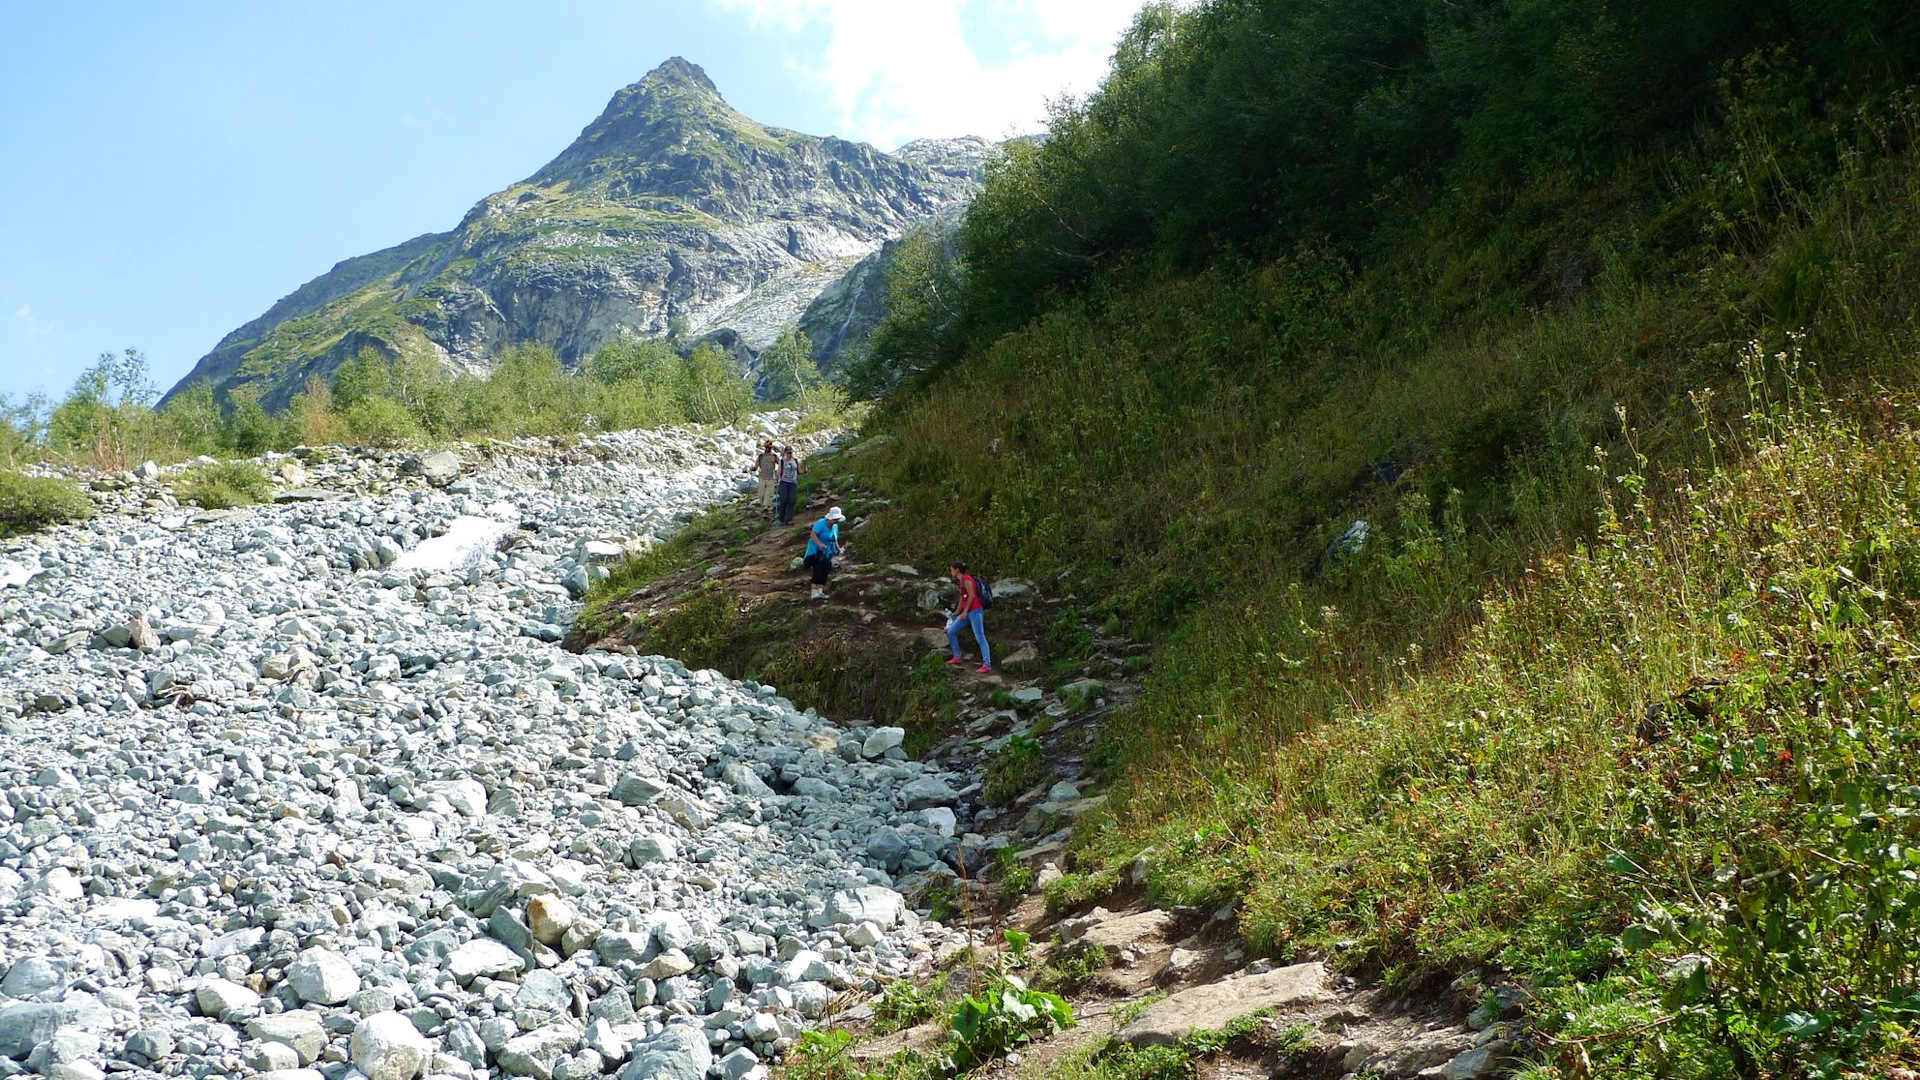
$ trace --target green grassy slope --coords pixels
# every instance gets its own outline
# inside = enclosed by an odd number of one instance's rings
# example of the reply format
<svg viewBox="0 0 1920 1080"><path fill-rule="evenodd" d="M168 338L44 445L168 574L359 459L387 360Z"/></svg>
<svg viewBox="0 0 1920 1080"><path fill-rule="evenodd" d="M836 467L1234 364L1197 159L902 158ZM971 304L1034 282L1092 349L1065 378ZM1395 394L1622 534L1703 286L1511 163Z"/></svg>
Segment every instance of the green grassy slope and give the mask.
<svg viewBox="0 0 1920 1080"><path fill-rule="evenodd" d="M871 424L898 437L865 455L860 479L892 502L866 530L867 552L932 564L951 557L1105 596L1100 616L1158 643L1148 690L1100 754L1117 794L1077 844L1082 873L1107 874L1146 851L1155 895L1169 902L1239 903L1243 931L1279 955L1313 950L1401 984L1498 965L1536 983L1542 1075L1841 1075L1862 1061L1909 1061L1915 806L1913 436L1917 112L1905 79L1920 51L1915 16L1896 5L1702 4L1665 12L1569 2L1497 8L1380 0L1359 6L1226 3L1144 13L1100 96L1055 118L1053 140L1009 151L965 227L961 261L891 287L934 295L877 361L914 373ZM1371 524L1358 550L1327 551L1356 518Z"/></svg>

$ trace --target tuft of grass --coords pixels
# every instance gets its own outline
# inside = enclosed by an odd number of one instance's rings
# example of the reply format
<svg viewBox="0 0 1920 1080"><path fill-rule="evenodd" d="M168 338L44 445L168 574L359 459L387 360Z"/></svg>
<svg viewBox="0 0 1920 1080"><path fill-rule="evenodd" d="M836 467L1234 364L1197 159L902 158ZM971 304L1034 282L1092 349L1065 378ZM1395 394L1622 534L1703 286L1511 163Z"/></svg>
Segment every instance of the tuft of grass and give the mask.
<svg viewBox="0 0 1920 1080"><path fill-rule="evenodd" d="M1061 994L1078 994L1092 984L1107 965L1104 950L1082 943L1059 948L1046 965L1035 975L1034 984L1040 988Z"/></svg>
<svg viewBox="0 0 1920 1080"><path fill-rule="evenodd" d="M994 862L997 880L1003 892L1009 896L1023 895L1032 889L1035 878L1035 871L1032 865L1018 858L1018 850L1010 846L999 849L995 854Z"/></svg>
<svg viewBox="0 0 1920 1080"><path fill-rule="evenodd" d="M1135 1047L1112 1039L1067 1056L1042 1074L1042 1080L1190 1080L1199 1074L1199 1064L1220 1054L1234 1043L1253 1034L1269 1018L1264 1011L1234 1019L1222 1031L1197 1031L1176 1045ZM1310 1066L1315 1044L1311 1028L1295 1026L1276 1033L1270 1040L1263 1040L1259 1048L1261 1055L1278 1059L1283 1068L1275 1075L1291 1075L1290 1068ZM1121 1007L1115 1014L1116 1030L1132 1022L1151 1003L1167 996L1159 993Z"/></svg>
<svg viewBox="0 0 1920 1080"><path fill-rule="evenodd" d="M910 979L897 980L886 987L874 1007L874 1032L879 1035L885 1035L916 1026L931 1019L939 1013L952 972L943 972L923 987Z"/></svg>
<svg viewBox="0 0 1920 1080"><path fill-rule="evenodd" d="M96 512L91 499L68 482L50 477L31 476L12 471L0 470L0 537L36 531L54 525L87 519Z"/></svg>
<svg viewBox="0 0 1920 1080"><path fill-rule="evenodd" d="M1023 793L1044 780L1049 772L1043 745L1035 738L1016 734L1011 736L986 764L983 797L990 806L1008 806Z"/></svg>
<svg viewBox="0 0 1920 1080"><path fill-rule="evenodd" d="M250 505L270 500L273 494L273 486L266 473L256 464L246 461L232 461L198 466L188 472L176 487L176 492L181 499L207 509L227 509Z"/></svg>
<svg viewBox="0 0 1920 1080"><path fill-rule="evenodd" d="M1063 915L1087 906L1109 895L1118 888L1121 880L1121 871L1114 866L1094 871L1067 873L1044 888L1045 907L1051 915Z"/></svg>
<svg viewBox="0 0 1920 1080"><path fill-rule="evenodd" d="M1116 1007L1114 1014L1114 1026L1116 1030L1123 1029L1137 1019L1154 1004L1170 996L1170 991L1156 991Z"/></svg>
<svg viewBox="0 0 1920 1080"><path fill-rule="evenodd" d="M691 565L703 542L714 539L734 524L728 508L721 507L696 515L664 540L636 554L629 556L611 568L607 577L599 580L590 588L586 602L589 607L620 599Z"/></svg>

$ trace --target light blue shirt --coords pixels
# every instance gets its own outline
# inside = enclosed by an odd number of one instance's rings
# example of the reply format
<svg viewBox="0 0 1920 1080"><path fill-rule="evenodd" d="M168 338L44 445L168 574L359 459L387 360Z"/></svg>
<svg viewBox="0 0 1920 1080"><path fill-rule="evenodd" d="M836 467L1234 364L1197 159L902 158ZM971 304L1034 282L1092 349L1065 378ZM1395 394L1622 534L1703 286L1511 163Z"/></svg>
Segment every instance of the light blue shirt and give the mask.
<svg viewBox="0 0 1920 1080"><path fill-rule="evenodd" d="M822 551L830 557L838 554L838 526L823 518L815 522L810 532L809 542L804 556L810 557Z"/></svg>

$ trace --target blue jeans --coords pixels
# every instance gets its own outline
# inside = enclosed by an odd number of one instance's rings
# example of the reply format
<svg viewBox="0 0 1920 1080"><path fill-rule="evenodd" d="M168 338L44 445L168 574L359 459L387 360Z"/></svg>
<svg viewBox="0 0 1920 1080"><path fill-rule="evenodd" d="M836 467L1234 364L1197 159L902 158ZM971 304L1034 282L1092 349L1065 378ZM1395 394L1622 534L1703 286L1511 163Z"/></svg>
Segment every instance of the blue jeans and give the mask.
<svg viewBox="0 0 1920 1080"><path fill-rule="evenodd" d="M777 483L777 494L776 519L781 524L791 524L793 517L797 492L797 483L781 481Z"/></svg>
<svg viewBox="0 0 1920 1080"><path fill-rule="evenodd" d="M984 666L991 666L991 651L984 631L982 611L976 609L963 616L956 616L949 620L946 628L952 651L953 658L961 658L961 650L959 634L962 626L970 626L975 640L979 646Z"/></svg>

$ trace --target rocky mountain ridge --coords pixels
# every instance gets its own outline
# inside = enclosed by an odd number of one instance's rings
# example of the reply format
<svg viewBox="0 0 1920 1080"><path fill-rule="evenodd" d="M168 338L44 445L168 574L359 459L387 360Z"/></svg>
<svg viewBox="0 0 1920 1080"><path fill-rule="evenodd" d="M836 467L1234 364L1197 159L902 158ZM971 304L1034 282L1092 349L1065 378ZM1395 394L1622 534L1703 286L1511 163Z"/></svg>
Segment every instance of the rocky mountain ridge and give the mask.
<svg viewBox="0 0 1920 1080"><path fill-rule="evenodd" d="M757 352L862 260L907 228L964 204L974 191L990 144L979 138L923 140L887 154L865 144L761 125L732 109L700 68L676 56L621 91L563 152L527 179L480 201L448 232L422 235L391 248L343 261L224 338L168 395L207 380L224 394L247 387L270 406L282 405L311 377L324 376L367 347L387 356L428 355L455 369L484 371L503 348L522 343L545 343L572 365L621 335L737 341L736 352Z"/></svg>

